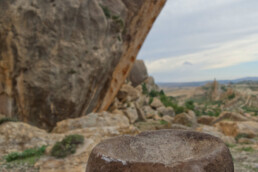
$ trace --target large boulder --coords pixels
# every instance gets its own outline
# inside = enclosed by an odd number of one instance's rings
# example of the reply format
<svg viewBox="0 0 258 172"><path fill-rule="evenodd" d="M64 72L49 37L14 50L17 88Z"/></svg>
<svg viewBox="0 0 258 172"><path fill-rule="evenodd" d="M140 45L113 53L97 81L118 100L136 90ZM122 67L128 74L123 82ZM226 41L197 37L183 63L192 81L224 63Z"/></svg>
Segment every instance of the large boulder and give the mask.
<svg viewBox="0 0 258 172"><path fill-rule="evenodd" d="M138 86L140 84L148 78L148 74L147 69L145 65L143 60L136 60L133 66L129 76L129 79L134 87Z"/></svg>
<svg viewBox="0 0 258 172"><path fill-rule="evenodd" d="M23 0L0 0L0 7L0 112L9 116L15 116L22 120L44 128L51 128L60 120L82 116L94 111L100 111L107 110L130 71L146 36L160 11L164 5L166 0L150 0L146 1L132 0L114 0L110 1L102 0L57 0L45 1Z"/></svg>
<svg viewBox="0 0 258 172"><path fill-rule="evenodd" d="M232 158L228 148L221 140L210 135L190 131L178 130L159 130L161 131L144 132L135 137L127 136L123 136L105 140L96 146L91 153L87 165L86 172L99 172L106 171L104 172L132 171L143 172L147 171L158 172L169 172L174 171L187 172L192 171L209 172L207 171L218 172L224 171L233 172L234 168Z"/></svg>

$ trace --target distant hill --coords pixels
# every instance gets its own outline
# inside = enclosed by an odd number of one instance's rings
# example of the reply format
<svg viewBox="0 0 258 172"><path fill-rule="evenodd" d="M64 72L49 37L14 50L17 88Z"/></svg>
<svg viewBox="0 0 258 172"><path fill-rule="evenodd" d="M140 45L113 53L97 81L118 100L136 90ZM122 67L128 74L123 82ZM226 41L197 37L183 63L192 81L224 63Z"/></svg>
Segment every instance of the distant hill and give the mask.
<svg viewBox="0 0 258 172"><path fill-rule="evenodd" d="M209 80L205 81L189 82L164 82L156 83L161 87L197 87L202 86L208 83L214 81L212 80ZM232 80L219 80L217 81L221 84L227 84L232 83L237 84L235 83L252 82L258 82L258 77L243 77L245 78L241 78Z"/></svg>

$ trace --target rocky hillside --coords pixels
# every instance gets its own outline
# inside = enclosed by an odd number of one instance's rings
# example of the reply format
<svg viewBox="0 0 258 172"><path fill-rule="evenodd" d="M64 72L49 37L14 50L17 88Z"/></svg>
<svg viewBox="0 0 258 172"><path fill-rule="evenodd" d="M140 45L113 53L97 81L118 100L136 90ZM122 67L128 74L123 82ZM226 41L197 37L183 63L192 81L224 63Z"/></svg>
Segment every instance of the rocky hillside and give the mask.
<svg viewBox="0 0 258 172"><path fill-rule="evenodd" d="M168 96L161 90L156 85L152 77L146 76L147 70L143 70L137 74L139 85L132 86L132 81L129 77L119 91L108 111L100 113L90 113L89 115L77 118L64 120L57 123L57 124L50 133L22 122L6 120L3 116L0 123L0 152L2 160L0 162L0 170L15 171L39 171L43 172L54 171L67 172L71 170L78 172L85 171L90 153L95 146L100 142L105 139L126 134L129 135L134 135L144 131L168 129L175 131L195 131L209 134L219 138L227 145L233 155L235 170L237 172L254 172L258 170L257 158L258 150L258 117L253 115L248 115L229 111L221 112L217 117L204 114L200 116L193 111L191 104L181 105L174 99ZM56 143L60 144L66 136L80 135L84 138L84 142L78 146L74 152L63 157L55 157L53 150ZM46 147L44 153L37 156L34 155L27 158L18 158L8 162L6 158L11 156L15 152L29 151L32 148L41 148ZM134 67L131 73L132 79L136 69L138 68ZM135 66L136 66L141 65L141 61L136 61Z"/></svg>
<svg viewBox="0 0 258 172"><path fill-rule="evenodd" d="M85 115L91 112L107 110L130 71L133 64L145 38L157 16L165 3L165 0L152 0L148 1L126 0L114 0L110 1L102 0L86 0L82 1L78 0L73 1L67 0L36 1L32 0L21 0L17 1L1 0L0 6L0 113L4 114L9 117L14 117L42 128L52 129L57 122L69 118L73 118Z"/></svg>

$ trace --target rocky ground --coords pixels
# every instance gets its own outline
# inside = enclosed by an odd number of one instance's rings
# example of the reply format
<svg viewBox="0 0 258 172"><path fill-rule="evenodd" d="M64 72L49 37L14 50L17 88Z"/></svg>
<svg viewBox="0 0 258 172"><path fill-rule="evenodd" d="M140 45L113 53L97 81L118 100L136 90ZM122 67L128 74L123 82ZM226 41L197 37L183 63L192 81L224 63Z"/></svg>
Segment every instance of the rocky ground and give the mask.
<svg viewBox="0 0 258 172"><path fill-rule="evenodd" d="M0 167L0 171L39 171L43 172L54 171L61 172L73 170L74 171L84 171L86 166L89 155L93 147L98 144L101 140L108 138L125 134L135 135L143 131L166 129L172 129L191 130L210 134L220 138L228 145L234 159L235 171L240 172L244 172L248 171L253 172L258 171L258 117L239 113L226 111L221 113L218 117L206 116L197 116L194 111L190 110L185 107L182 112L178 113L180 110L179 106L170 106L168 98L163 92L159 91L152 78L148 78L144 84L134 87L129 83L123 85L108 112L96 113L92 113L86 116L78 118L64 120L60 122L49 132L22 122L6 122L0 125L0 152L1 156ZM83 135L85 142L77 149L76 153L60 160L50 156L50 151L54 144L66 136L73 134L78 134ZM6 163L3 157L15 151L22 151L30 148L42 146L43 145L48 145L44 155L35 160L29 160Z"/></svg>

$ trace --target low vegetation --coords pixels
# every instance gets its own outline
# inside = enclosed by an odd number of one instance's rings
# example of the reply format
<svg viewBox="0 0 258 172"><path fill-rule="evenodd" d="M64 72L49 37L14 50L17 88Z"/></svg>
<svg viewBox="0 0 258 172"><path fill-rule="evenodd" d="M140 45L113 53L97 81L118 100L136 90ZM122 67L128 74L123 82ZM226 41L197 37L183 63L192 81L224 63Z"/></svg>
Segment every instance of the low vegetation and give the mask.
<svg viewBox="0 0 258 172"><path fill-rule="evenodd" d="M155 97L159 98L161 102L162 102L164 106L168 107L172 107L174 110L176 114L177 114L181 113L185 111L185 108L181 106L178 105L175 99L175 98L167 96L165 94L163 90L160 91L152 90L149 92L147 88L145 83L143 83L142 86L142 93L148 96L149 98L149 104L151 104L153 100L154 96Z"/></svg>
<svg viewBox="0 0 258 172"><path fill-rule="evenodd" d="M20 153L21 152L14 152L7 155L3 158L9 163L11 162L20 163L27 163L33 165L40 157L41 156L45 153L46 146L44 146L37 148L27 149Z"/></svg>
<svg viewBox="0 0 258 172"><path fill-rule="evenodd" d="M17 119L5 117L6 118L1 118L0 121L0 125L7 122L17 122L18 120Z"/></svg>
<svg viewBox="0 0 258 172"><path fill-rule="evenodd" d="M57 142L54 146L51 151L51 155L57 158L63 158L67 156L76 152L76 149L79 144L83 144L84 142L84 137L80 135L68 135L70 136L66 136L61 142Z"/></svg>
<svg viewBox="0 0 258 172"><path fill-rule="evenodd" d="M249 152L254 152L255 150L251 147L243 147L238 150L242 151Z"/></svg>

